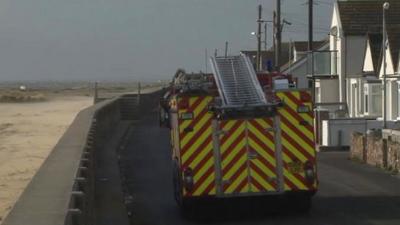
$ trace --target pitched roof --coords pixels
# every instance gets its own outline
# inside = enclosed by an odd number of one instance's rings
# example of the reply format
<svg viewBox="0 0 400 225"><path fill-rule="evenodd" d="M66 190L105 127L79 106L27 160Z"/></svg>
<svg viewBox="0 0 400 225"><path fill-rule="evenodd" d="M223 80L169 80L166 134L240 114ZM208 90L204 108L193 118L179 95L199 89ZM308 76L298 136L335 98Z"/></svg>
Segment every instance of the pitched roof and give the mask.
<svg viewBox="0 0 400 225"><path fill-rule="evenodd" d="M391 52L390 51L393 62L394 68L395 71L399 72L398 69L399 64L400 44L400 23L396 25L389 25L387 29L388 40Z"/></svg>
<svg viewBox="0 0 400 225"><path fill-rule="evenodd" d="M294 46L297 51L302 52L308 51L308 42L306 41L296 41L295 43L294 41ZM317 50L319 48L324 44L325 44L326 41L314 41L313 44L313 50Z"/></svg>
<svg viewBox="0 0 400 225"><path fill-rule="evenodd" d="M379 32L382 28L382 20L383 16L382 9L384 2L390 2L390 8L387 13L387 24L400 24L400 18L399 14L400 10L400 1L396 0L381 0L367 1L355 0L353 1L338 1L337 4L340 16L342 27L345 35L365 35L369 32Z"/></svg>
<svg viewBox="0 0 400 225"><path fill-rule="evenodd" d="M374 70L375 71L379 71L380 63L382 55L381 56L382 48L382 40L383 38L381 33L369 33L368 35L368 39L370 46L371 53Z"/></svg>

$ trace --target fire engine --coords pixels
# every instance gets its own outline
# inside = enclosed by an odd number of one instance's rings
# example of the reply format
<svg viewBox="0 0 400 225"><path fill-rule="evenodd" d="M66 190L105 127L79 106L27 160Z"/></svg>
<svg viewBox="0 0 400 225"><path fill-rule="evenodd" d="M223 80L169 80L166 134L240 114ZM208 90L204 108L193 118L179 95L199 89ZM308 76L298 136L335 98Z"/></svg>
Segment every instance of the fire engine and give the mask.
<svg viewBox="0 0 400 225"><path fill-rule="evenodd" d="M297 89L292 77L276 73L256 73L249 59L243 55L238 56L218 57L210 58L213 74L188 74L183 70L177 70L170 89L161 102L162 110L160 114L161 123L166 123L170 129L172 152L174 192L176 200L180 206L187 207L192 202L203 199L212 199L268 196L273 195L292 197L303 203L301 207L305 212L311 205L311 199L318 189L312 96L310 90Z"/></svg>

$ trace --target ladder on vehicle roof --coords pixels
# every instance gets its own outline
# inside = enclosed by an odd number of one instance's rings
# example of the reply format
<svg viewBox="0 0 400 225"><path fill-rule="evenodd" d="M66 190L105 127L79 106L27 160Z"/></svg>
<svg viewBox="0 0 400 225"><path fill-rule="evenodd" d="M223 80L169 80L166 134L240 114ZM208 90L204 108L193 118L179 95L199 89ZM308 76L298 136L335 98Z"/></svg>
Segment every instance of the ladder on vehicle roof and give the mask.
<svg viewBox="0 0 400 225"><path fill-rule="evenodd" d="M251 62L245 55L242 54L238 56L220 57L211 57L211 65L220 96L222 100L223 107L234 107L255 106L263 106L268 104Z"/></svg>

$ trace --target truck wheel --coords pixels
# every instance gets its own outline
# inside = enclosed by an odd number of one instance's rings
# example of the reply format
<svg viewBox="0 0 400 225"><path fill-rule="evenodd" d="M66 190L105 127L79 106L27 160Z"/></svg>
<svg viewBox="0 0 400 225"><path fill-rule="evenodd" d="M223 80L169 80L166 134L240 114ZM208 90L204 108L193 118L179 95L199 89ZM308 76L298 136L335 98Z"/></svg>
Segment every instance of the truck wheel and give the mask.
<svg viewBox="0 0 400 225"><path fill-rule="evenodd" d="M173 183L174 197L180 209L182 216L186 218L190 219L194 217L194 205L192 201L184 199L182 189L183 189L182 182L181 174L179 168L177 161L174 161L173 168Z"/></svg>
<svg viewBox="0 0 400 225"><path fill-rule="evenodd" d="M164 122L163 119L163 112L161 107L160 106L158 110L158 114L159 126L162 127L163 127Z"/></svg>

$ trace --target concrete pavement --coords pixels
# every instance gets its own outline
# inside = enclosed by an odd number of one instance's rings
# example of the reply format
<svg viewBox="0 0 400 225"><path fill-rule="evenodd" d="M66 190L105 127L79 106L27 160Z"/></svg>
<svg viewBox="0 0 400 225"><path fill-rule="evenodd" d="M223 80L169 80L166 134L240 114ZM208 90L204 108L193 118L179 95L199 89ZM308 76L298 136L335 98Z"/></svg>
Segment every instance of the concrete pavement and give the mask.
<svg viewBox="0 0 400 225"><path fill-rule="evenodd" d="M357 225L394 225L400 224L400 180L392 175L381 170L349 161L345 152L334 152L320 153L318 157L319 164L320 190L314 199L312 211L308 214L302 215L288 212L284 209L277 212L268 206L276 203L262 202L249 202L237 204L231 202L213 205L202 209L209 215L205 218L183 219L173 199L171 166L168 129L158 128L157 115L153 109L143 118L136 122L129 135L127 146L121 153L121 163L126 181L126 188L131 195L133 201L130 207L132 212L131 223L137 225L192 225L197 224L240 225L274 224Z"/></svg>

